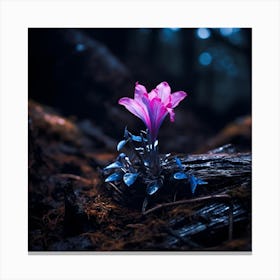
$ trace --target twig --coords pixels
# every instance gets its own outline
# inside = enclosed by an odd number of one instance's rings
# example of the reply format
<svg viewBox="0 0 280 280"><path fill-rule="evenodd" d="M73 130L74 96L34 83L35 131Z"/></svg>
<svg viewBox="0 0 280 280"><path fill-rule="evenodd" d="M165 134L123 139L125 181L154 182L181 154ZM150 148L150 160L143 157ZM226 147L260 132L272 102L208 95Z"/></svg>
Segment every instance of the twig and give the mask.
<svg viewBox="0 0 280 280"><path fill-rule="evenodd" d="M148 200L147 197L146 197L143 202L142 207L142 213L145 213L146 208L148 204Z"/></svg>
<svg viewBox="0 0 280 280"><path fill-rule="evenodd" d="M87 184L91 184L93 182L89 179L85 178L75 175L71 174L56 174L55 176L63 178L68 178L76 180L81 181Z"/></svg>
<svg viewBox="0 0 280 280"><path fill-rule="evenodd" d="M109 183L119 194L123 194L122 193L113 183L109 182Z"/></svg>
<svg viewBox="0 0 280 280"><path fill-rule="evenodd" d="M173 202L166 203L160 204L146 211L143 211L142 214L145 215L149 214L157 210L167 207L174 206L191 203L199 202L208 200L213 199L231 199L231 196L230 196L226 194L216 194L218 195L213 195L200 197L192 199L181 200Z"/></svg>

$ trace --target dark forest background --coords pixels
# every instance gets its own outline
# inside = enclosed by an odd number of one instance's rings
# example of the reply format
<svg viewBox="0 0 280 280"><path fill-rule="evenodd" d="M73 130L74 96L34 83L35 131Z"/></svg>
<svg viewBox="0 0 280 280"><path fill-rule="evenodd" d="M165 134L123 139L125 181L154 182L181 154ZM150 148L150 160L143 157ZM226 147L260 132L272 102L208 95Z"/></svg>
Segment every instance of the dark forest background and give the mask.
<svg viewBox="0 0 280 280"><path fill-rule="evenodd" d="M29 80L28 85L29 99L52 108L63 116L79 122L81 127L90 134L97 134L106 138L105 146L101 143L94 148L114 150L117 142L122 139L123 129L127 124L130 131L136 132L144 126L140 120L133 116L118 104L118 99L125 96L133 97L135 82L145 85L149 91L162 81L167 81L171 87L172 92L182 90L188 92L188 97L175 109L176 115L175 123L170 123L167 117L159 132L160 148L162 152L176 152L189 153L203 152L230 142L241 150L249 151L251 147L251 29L243 28L114 28L68 29L30 28L28 34L28 73Z"/></svg>

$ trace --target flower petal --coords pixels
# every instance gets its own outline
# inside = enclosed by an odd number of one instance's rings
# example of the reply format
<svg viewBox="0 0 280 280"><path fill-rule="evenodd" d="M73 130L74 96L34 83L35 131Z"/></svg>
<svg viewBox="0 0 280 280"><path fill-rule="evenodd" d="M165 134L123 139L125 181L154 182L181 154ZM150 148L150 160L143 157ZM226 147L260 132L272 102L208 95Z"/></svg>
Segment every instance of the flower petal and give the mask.
<svg viewBox="0 0 280 280"><path fill-rule="evenodd" d="M175 113L173 109L174 108L167 108L167 110L170 116L170 121L173 122L175 121Z"/></svg>
<svg viewBox="0 0 280 280"><path fill-rule="evenodd" d="M157 89L153 89L148 95L149 100L151 100L158 97L158 90Z"/></svg>
<svg viewBox="0 0 280 280"><path fill-rule="evenodd" d="M147 91L145 87L145 86L142 85L137 82L136 82L135 86L134 99L136 100L140 100L144 94L145 93L147 93Z"/></svg>
<svg viewBox="0 0 280 280"><path fill-rule="evenodd" d="M150 110L149 115L150 113L151 127L151 134L153 142L155 140L156 140L158 133L159 128L161 125L168 112L166 106L164 106L164 105L159 98L155 98L151 101L150 102Z"/></svg>
<svg viewBox="0 0 280 280"><path fill-rule="evenodd" d="M188 94L183 91L177 91L179 92L175 92L171 94L171 98L172 108L175 108L187 95Z"/></svg>
<svg viewBox="0 0 280 280"><path fill-rule="evenodd" d="M159 84L156 88L157 92L157 96L161 99L162 103L164 103L166 105L170 103L171 99L170 94L171 96L171 90L169 84L167 82L163 82Z"/></svg>
<svg viewBox="0 0 280 280"><path fill-rule="evenodd" d="M118 103L121 105L125 106L126 109L139 118L144 122L148 129L151 129L151 124L149 114L147 108L143 102L141 101L139 101L139 102L133 99L126 97L122 98L121 98Z"/></svg>
<svg viewBox="0 0 280 280"><path fill-rule="evenodd" d="M171 122L174 122L175 118L175 113L173 109L188 95L185 92L181 91L176 92L172 94L170 87L167 82L163 82L157 85L158 86L148 94L145 86L141 85L137 81L135 88L134 99L126 97L120 99L118 104L125 106L127 110L139 118L144 122L150 133L150 137L152 141L155 141L157 137L159 128L169 112Z"/></svg>

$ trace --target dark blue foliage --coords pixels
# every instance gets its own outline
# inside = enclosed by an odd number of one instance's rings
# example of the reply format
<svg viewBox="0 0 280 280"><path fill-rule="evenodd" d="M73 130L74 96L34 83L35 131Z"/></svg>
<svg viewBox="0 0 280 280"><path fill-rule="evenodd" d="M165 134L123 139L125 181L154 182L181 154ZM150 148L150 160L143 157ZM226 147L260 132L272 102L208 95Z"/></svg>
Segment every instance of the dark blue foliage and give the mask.
<svg viewBox="0 0 280 280"><path fill-rule="evenodd" d="M124 138L127 139L129 135L129 130L128 132L127 127L126 125L124 132Z"/></svg>
<svg viewBox="0 0 280 280"><path fill-rule="evenodd" d="M103 169L106 176L105 182L112 182L123 181L126 186L131 187L135 184L136 181L140 176L143 181L144 187L146 184L146 193L151 196L155 194L160 189L163 184L165 175L162 171L169 161L170 153L163 158L157 160L154 156L158 156L158 143L157 139L154 143L148 141L147 132L141 131L140 136L134 135L125 128L124 135L125 139L119 142L116 149L119 151L129 142L128 151L129 156L121 152L115 161ZM187 185L190 189L193 195L198 185L207 184L207 183L191 174L190 170L186 171L186 166L184 166L179 158L175 156L176 167L175 172L173 175L173 179L182 181L182 184ZM153 169L154 166L158 167ZM158 166L154 165L158 163Z"/></svg>
<svg viewBox="0 0 280 280"><path fill-rule="evenodd" d="M123 173L119 172L115 172L117 173L114 173L109 176L105 179L105 182L109 182L120 181L122 179L123 175Z"/></svg>
<svg viewBox="0 0 280 280"><path fill-rule="evenodd" d="M127 154L121 153L120 153L117 158L118 161L120 161L127 156L125 155Z"/></svg>
<svg viewBox="0 0 280 280"><path fill-rule="evenodd" d="M116 161L103 169L103 170L108 177L106 178L105 182L119 181L122 179L125 184L129 187L134 184L138 177L139 173L137 173L137 169L126 154L120 153ZM144 153L147 139L142 135L145 135L145 131L141 132L141 136L137 136L130 133L126 127L124 131L124 138L126 139L120 141L117 146L118 151L122 150L127 143L130 143L129 148L138 159L142 158ZM112 169L114 173L109 176L108 175ZM119 171L114 170L119 168Z"/></svg>
<svg viewBox="0 0 280 280"><path fill-rule="evenodd" d="M128 186L131 186L136 180L138 176L138 173L125 173L123 177L123 179L124 183Z"/></svg>
<svg viewBox="0 0 280 280"><path fill-rule="evenodd" d="M157 181L155 182L150 183L147 187L147 194L152 195L157 192L160 187L160 185Z"/></svg>
<svg viewBox="0 0 280 280"><path fill-rule="evenodd" d="M195 191L197 186L197 179L192 175L191 174L189 181L190 181L190 185L192 194L194 194Z"/></svg>
<svg viewBox="0 0 280 280"><path fill-rule="evenodd" d="M175 156L175 160L178 166L181 170L183 170L183 166L180 159L176 157Z"/></svg>
<svg viewBox="0 0 280 280"><path fill-rule="evenodd" d="M117 151L119 151L125 146L128 141L127 140L123 140L119 142L117 146Z"/></svg>
<svg viewBox="0 0 280 280"><path fill-rule="evenodd" d="M138 142L142 142L143 140L144 139L140 136L136 136L131 134L130 136L133 141Z"/></svg>
<svg viewBox="0 0 280 280"><path fill-rule="evenodd" d="M190 181L190 185L192 194L194 194L194 193L196 189L197 185L207 184L208 183L204 181L198 178L197 178L193 175L191 175L189 181Z"/></svg>
<svg viewBox="0 0 280 280"><path fill-rule="evenodd" d="M103 169L105 170L119 168L123 167L123 164L119 161L115 161L117 162L112 162L114 163L110 164Z"/></svg>
<svg viewBox="0 0 280 280"><path fill-rule="evenodd" d="M196 189L198 185L207 184L207 182L206 182L201 179L197 178L189 172L184 172L184 168L179 158L175 157L175 160L177 165L181 171L177 172L174 175L173 173L173 178L177 180L186 180L189 182L192 194L194 194Z"/></svg>
<svg viewBox="0 0 280 280"><path fill-rule="evenodd" d="M178 180L187 179L188 177L188 175L186 173L182 172L178 172L173 175L174 179Z"/></svg>

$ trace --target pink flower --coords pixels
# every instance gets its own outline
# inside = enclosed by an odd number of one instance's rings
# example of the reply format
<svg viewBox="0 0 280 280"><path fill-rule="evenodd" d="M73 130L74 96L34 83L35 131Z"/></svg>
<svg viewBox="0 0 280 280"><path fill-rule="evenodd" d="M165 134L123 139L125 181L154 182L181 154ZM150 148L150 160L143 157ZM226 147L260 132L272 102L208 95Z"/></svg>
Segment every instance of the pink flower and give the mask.
<svg viewBox="0 0 280 280"><path fill-rule="evenodd" d="M167 82L162 82L154 89L148 94L145 87L137 82L135 88L134 99L124 97L119 100L119 104L125 106L126 109L139 118L144 122L149 131L152 141L156 141L159 129L164 119L169 112L171 122L174 122L175 118L175 114L173 109L188 95L184 91L180 91L172 93L170 87Z"/></svg>

